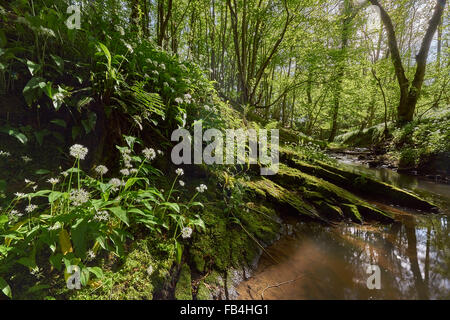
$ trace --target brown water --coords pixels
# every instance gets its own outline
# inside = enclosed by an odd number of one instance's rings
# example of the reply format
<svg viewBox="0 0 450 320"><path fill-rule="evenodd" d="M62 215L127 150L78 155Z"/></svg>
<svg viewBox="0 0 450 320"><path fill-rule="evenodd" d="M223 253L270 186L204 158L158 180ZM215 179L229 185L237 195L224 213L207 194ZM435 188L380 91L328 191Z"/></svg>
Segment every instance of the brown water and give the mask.
<svg viewBox="0 0 450 320"><path fill-rule="evenodd" d="M398 174L388 169L371 169L352 166L353 170L364 170L368 174L379 175L378 178L409 190L413 190L439 202L445 212L438 214L412 212L396 207L376 204L397 214L399 222L389 225L367 226L340 224L336 226L326 226L318 223L290 221L294 226L292 234L284 236L267 250L276 261L263 254L257 269L251 278L241 283L238 288L239 299L450 299L450 240L448 218L448 209L450 205L450 186L437 184ZM381 289L368 290L367 280L373 272L366 273L368 265L378 265L381 271L380 276Z"/></svg>

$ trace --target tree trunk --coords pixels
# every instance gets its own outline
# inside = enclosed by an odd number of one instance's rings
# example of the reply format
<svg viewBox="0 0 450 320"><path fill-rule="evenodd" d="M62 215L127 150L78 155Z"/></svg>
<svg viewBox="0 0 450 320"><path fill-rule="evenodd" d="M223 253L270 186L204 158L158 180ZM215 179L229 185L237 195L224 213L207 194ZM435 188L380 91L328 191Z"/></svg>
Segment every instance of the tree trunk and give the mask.
<svg viewBox="0 0 450 320"><path fill-rule="evenodd" d="M388 43L396 75L400 88L400 99L397 111L397 117L400 124L404 124L413 120L415 108L420 95L426 69L426 62L432 39L441 20L446 2L446 0L437 0L433 15L431 19L427 30L422 42L419 52L416 57L416 63L417 63L415 75L413 81L410 83L405 74L394 28L392 21L389 15L377 0L368 0L380 9L380 16L386 28L388 37Z"/></svg>

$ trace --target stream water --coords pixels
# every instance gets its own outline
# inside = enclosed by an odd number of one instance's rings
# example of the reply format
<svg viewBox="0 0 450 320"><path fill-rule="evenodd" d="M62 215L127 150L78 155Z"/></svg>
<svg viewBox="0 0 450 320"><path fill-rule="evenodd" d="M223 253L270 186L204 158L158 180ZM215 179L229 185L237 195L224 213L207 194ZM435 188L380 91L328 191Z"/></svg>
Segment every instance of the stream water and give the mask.
<svg viewBox="0 0 450 320"><path fill-rule="evenodd" d="M238 299L450 299L450 237L449 233L450 199L450 185L440 184L397 173L389 169L374 169L354 163L350 160L340 163L347 168L372 176L402 188L413 191L439 204L443 210L438 214L408 210L387 204L373 203L378 206L396 213L400 222L389 225L358 225L340 224L336 226L329 226L308 222L286 221L294 227L286 229L292 231L282 236L280 240L266 249L270 256L263 254L254 275L240 284L237 289L239 295ZM366 282L373 272L368 270L369 265L377 265L380 270L380 289L369 289Z"/></svg>

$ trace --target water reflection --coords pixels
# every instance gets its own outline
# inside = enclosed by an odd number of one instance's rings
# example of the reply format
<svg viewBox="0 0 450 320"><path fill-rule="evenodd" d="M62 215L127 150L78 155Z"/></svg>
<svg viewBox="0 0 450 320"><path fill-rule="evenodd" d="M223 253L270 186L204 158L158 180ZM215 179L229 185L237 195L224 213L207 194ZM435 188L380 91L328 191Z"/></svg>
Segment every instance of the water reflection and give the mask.
<svg viewBox="0 0 450 320"><path fill-rule="evenodd" d="M293 236L285 236L267 251L278 260L279 264L263 256L254 276L239 286L240 299L324 299L450 299L450 277L448 266L450 262L448 221L438 216L430 219L408 215L404 215L401 222L386 226L375 227L347 225L328 227L318 224L298 223ZM366 284L367 278L371 275L366 272L368 265L379 265L381 272L381 290L369 290Z"/></svg>
<svg viewBox="0 0 450 320"><path fill-rule="evenodd" d="M284 237L268 249L269 253L277 259L277 263L263 255L254 276L240 284L238 291L241 299L426 299L450 299L450 240L448 220L450 212L450 185L436 183L411 176L397 173L389 169L379 168L369 168L363 165L355 164L353 159L346 159L343 164L347 169L372 176L401 188L413 191L441 206L442 215L411 210L405 211L401 208L378 203L373 203L382 209L391 211L396 215L398 222L389 225L371 226L350 225L326 226L320 224L291 222L297 223L294 235ZM368 290L366 282L369 276L366 272L368 265L379 265L381 272L381 290Z"/></svg>

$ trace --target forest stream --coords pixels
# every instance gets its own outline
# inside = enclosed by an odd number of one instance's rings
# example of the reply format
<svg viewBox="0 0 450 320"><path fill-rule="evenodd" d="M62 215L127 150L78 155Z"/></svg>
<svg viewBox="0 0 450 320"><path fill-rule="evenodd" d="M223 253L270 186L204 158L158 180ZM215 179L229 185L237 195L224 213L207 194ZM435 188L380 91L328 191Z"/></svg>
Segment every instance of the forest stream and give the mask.
<svg viewBox="0 0 450 320"><path fill-rule="evenodd" d="M437 203L443 209L439 214L407 209L385 203L370 202L380 208L395 213L397 222L389 225L361 225L340 223L332 226L308 222L299 222L292 218L287 219L288 231L274 244L265 250L271 255L263 254L252 277L241 283L237 289L239 295L238 299L450 299L450 273L448 267L450 260L450 241L448 219L450 212L450 185L436 183L397 173L392 170L384 168L369 168L347 157L338 159L343 167L364 174L372 176L406 190L410 190ZM381 288L368 290L367 279L374 273L367 270L369 265L378 265L381 272Z"/></svg>

